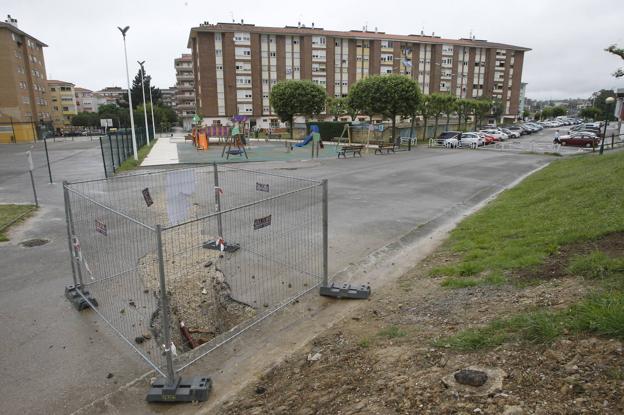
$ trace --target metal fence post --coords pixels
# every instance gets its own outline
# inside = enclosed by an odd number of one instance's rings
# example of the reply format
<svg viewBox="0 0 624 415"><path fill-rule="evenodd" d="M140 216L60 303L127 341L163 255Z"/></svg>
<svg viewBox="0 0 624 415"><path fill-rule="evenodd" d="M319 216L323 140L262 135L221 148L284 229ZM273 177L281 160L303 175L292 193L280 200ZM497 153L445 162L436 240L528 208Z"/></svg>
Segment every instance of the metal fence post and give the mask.
<svg viewBox="0 0 624 415"><path fill-rule="evenodd" d="M75 234L75 230L73 221L73 217L70 200L68 195L66 204L68 219L69 217L69 230L71 235L70 238L70 244L73 254L73 261L76 262L80 257L79 249L74 243ZM82 272L81 268L79 264L74 264L77 271L79 284L75 284L76 287L80 287L81 291L84 286L83 281Z"/></svg>
<svg viewBox="0 0 624 415"><path fill-rule="evenodd" d="M53 182L50 164L50 162L47 144L47 138L45 137L43 138L46 157L47 165L49 176L50 183L52 184Z"/></svg>
<svg viewBox="0 0 624 415"><path fill-rule="evenodd" d="M614 146L614 138L615 134L613 133L612 132L611 141L611 147L613 150Z"/></svg>
<svg viewBox="0 0 624 415"><path fill-rule="evenodd" d="M215 207L217 214L218 233L220 238L224 238L222 224L222 216L220 212L221 210L220 196L219 183L218 167L215 161L213 163L214 179Z"/></svg>
<svg viewBox="0 0 624 415"><path fill-rule="evenodd" d="M63 182L63 187L64 203L66 223L68 243L68 247L70 255L72 274L73 283L74 287L77 286L76 271L74 262L74 258L72 246L72 232L70 226L69 198L67 187L68 182L65 179Z"/></svg>
<svg viewBox="0 0 624 415"><path fill-rule="evenodd" d="M113 173L115 173L115 166L113 149L112 144L112 140L110 135L108 136L109 140L109 144L111 156L111 161Z"/></svg>
<svg viewBox="0 0 624 415"><path fill-rule="evenodd" d="M326 286L328 285L328 180L323 178L322 183L322 216L323 238L323 285Z"/></svg>
<svg viewBox="0 0 624 415"><path fill-rule="evenodd" d="M164 348L166 357L167 371L167 380L169 385L173 385L175 382L175 376L172 358L169 318L169 314L167 296L165 275L164 260L162 241L162 232L161 225L156 225L156 233L159 269L160 287L161 315L162 320L161 325L163 330L164 342Z"/></svg>
<svg viewBox="0 0 624 415"><path fill-rule="evenodd" d="M108 172L107 170L105 157L102 140L102 138L100 135L99 139L101 150L103 165L104 169L105 177L108 178ZM65 186L66 181L63 181L63 182ZM71 247L71 244L70 245Z"/></svg>

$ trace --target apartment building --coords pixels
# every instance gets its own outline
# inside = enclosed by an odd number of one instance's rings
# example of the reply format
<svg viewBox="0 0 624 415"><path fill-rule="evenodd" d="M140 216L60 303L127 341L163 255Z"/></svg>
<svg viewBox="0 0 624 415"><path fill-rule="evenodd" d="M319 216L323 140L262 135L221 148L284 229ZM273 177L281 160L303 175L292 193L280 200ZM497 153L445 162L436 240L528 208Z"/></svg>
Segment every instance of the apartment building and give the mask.
<svg viewBox="0 0 624 415"><path fill-rule="evenodd" d="M71 126L72 117L78 113L78 108L76 98L75 86L73 83L57 80L48 80L48 87L50 99L52 121L54 129L58 132L63 130Z"/></svg>
<svg viewBox="0 0 624 415"><path fill-rule="evenodd" d="M0 142L12 142L31 141L41 137L51 119L47 89L45 64L43 50L47 45L28 34L18 28L17 20L9 16L4 22L0 22Z"/></svg>
<svg viewBox="0 0 624 415"><path fill-rule="evenodd" d="M106 101L106 104L117 104L118 101L123 101L126 99L127 89L115 86L107 87L95 92L99 97Z"/></svg>
<svg viewBox="0 0 624 415"><path fill-rule="evenodd" d="M106 97L100 95L88 89L80 87L75 87L76 108L78 113L83 112L98 112L100 105L104 105L108 102Z"/></svg>
<svg viewBox="0 0 624 415"><path fill-rule="evenodd" d="M175 110L185 130L190 130L192 125L192 119L196 112L196 106L195 83L193 69L192 54L183 54L174 60L174 65L176 72L176 100Z"/></svg>
<svg viewBox="0 0 624 415"><path fill-rule="evenodd" d="M438 36L416 35L395 35L365 30L333 31L304 26L264 27L241 23L206 23L191 29L187 46L192 50L192 66L195 85L197 112L209 120L227 122L232 115L241 114L254 118L258 126L276 125L276 117L269 104L270 89L279 81L289 79L308 79L326 89L328 95L338 97L347 96L350 86L359 80L373 75L400 74L408 76L417 81L425 94L444 92L463 98L492 97L503 101L505 117L516 118L519 113L520 90L524 54L528 48L474 39L445 39Z"/></svg>
<svg viewBox="0 0 624 415"><path fill-rule="evenodd" d="M176 107L176 94L177 90L175 86L164 89L161 89L161 98L162 104L171 108L175 109Z"/></svg>

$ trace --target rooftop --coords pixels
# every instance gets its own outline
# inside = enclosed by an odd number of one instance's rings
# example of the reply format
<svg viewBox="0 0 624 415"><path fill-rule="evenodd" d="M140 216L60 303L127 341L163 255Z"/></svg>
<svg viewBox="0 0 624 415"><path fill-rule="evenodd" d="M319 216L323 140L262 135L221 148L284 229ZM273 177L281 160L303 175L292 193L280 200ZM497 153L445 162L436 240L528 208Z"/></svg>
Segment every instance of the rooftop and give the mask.
<svg viewBox="0 0 624 415"><path fill-rule="evenodd" d="M67 85L74 86L74 84L73 83L59 80L52 80L48 79L47 82L50 85Z"/></svg>
<svg viewBox="0 0 624 415"><path fill-rule="evenodd" d="M379 40L390 40L404 42L414 42L440 44L450 44L460 46L483 47L490 48L511 49L523 51L528 51L532 49L523 47L477 39L448 39L433 35L418 34L400 35L386 34L385 32L362 30L340 31L330 30L314 27L296 26L272 27L256 26L252 24L234 23L221 23L211 24L205 22L199 26L191 28L187 47L191 48L191 39L198 32L232 32L243 31L253 33L260 33L290 35L298 35L321 34L326 36L348 38Z"/></svg>
<svg viewBox="0 0 624 415"><path fill-rule="evenodd" d="M11 24L4 22L0 22L0 29L4 28L14 33L27 37L36 42L39 46L43 47L47 47L48 45L40 41L31 35L23 31Z"/></svg>

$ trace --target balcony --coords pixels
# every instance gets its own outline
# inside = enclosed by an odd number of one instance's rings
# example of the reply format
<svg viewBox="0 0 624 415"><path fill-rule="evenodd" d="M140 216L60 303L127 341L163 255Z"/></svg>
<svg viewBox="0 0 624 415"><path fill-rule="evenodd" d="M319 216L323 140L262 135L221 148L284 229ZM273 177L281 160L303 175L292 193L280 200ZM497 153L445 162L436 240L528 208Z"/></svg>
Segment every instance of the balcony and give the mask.
<svg viewBox="0 0 624 415"><path fill-rule="evenodd" d="M194 78L193 73L189 73L185 72L186 73L180 73L176 74L176 78L178 81L189 80L193 80L194 82Z"/></svg>

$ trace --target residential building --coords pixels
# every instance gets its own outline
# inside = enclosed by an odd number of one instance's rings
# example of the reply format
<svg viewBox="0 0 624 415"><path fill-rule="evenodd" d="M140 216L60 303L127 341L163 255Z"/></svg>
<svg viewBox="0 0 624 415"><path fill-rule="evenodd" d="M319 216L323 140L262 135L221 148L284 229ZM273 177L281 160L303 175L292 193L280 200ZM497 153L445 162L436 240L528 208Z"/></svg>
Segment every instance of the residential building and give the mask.
<svg viewBox="0 0 624 415"><path fill-rule="evenodd" d="M366 30L334 31L304 26L264 27L240 23L206 23L191 29L187 46L191 49L197 112L210 121L228 122L231 116L238 114L249 115L261 127L275 125L277 117L269 103L270 90L278 81L290 79L308 79L324 88L330 96L341 97L348 95L349 87L359 80L372 75L401 74L416 80L425 94L444 92L463 98L499 98L503 104L505 117L515 119L519 114L520 90L524 54L528 48L474 39L446 39L432 35L395 35Z"/></svg>
<svg viewBox="0 0 624 415"><path fill-rule="evenodd" d="M41 138L51 121L45 64L43 50L47 45L28 34L18 28L17 20L8 16L5 22L0 22L0 142L13 142L30 141Z"/></svg>
<svg viewBox="0 0 624 415"><path fill-rule="evenodd" d="M520 89L519 98L518 113L519 117L522 117L525 109L526 107L526 89L527 83L523 82L522 81Z"/></svg>
<svg viewBox="0 0 624 415"><path fill-rule="evenodd" d="M99 106L107 103L106 97L100 95L88 89L79 87L75 87L74 90L75 91L76 103L77 112L98 112Z"/></svg>
<svg viewBox="0 0 624 415"><path fill-rule="evenodd" d="M170 87L165 89L161 89L161 98L162 104L171 108L175 109L176 105L176 87L174 86L175 87Z"/></svg>
<svg viewBox="0 0 624 415"><path fill-rule="evenodd" d="M95 92L99 97L104 100L106 104L117 104L118 101L125 101L126 99L127 89L115 86L107 87Z"/></svg>
<svg viewBox="0 0 624 415"><path fill-rule="evenodd" d="M50 99L52 120L53 126L56 132L60 132L71 127L71 123L72 117L78 113L76 99L75 86L73 83L56 80L48 80L48 87Z"/></svg>
<svg viewBox="0 0 624 415"><path fill-rule="evenodd" d="M181 57L174 59L174 65L176 72L176 112L185 130L190 130L192 126L192 121L193 117L196 113L196 106L195 83L193 71L193 62L191 54L182 54Z"/></svg>

